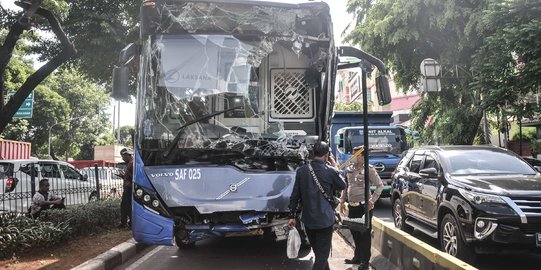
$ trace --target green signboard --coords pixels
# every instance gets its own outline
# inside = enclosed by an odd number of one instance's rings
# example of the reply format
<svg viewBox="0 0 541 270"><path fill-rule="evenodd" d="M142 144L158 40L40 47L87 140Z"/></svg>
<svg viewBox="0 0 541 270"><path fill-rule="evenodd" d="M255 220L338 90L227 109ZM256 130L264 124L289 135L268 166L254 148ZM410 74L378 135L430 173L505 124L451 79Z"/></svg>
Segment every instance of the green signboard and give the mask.
<svg viewBox="0 0 541 270"><path fill-rule="evenodd" d="M32 118L33 110L33 98L34 94L32 91L28 96L15 114L13 118ZM14 92L9 92L7 100L8 100L16 93Z"/></svg>

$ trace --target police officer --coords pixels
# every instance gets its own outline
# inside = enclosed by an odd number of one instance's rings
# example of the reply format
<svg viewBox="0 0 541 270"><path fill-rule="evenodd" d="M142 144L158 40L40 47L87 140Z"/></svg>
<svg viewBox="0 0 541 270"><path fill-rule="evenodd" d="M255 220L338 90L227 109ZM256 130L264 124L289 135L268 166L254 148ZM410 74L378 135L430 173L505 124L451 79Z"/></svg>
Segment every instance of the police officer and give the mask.
<svg viewBox="0 0 541 270"><path fill-rule="evenodd" d="M368 205L365 205L365 179L364 166L365 160L364 155L358 155L346 169L347 189L342 192L340 207L342 214L345 210L345 203L348 202L349 213L348 218L362 218L365 213L365 208L368 207L370 219L372 216L372 210L383 189L383 184L378 174L373 166L369 164L369 178L371 186L376 186L376 190L371 195L368 201ZM359 264L359 270L369 269L369 262L371 255L371 231L360 232L351 230L351 233L353 237L355 245L354 257L351 259L345 259L345 264ZM353 149L355 153L364 146L358 146Z"/></svg>
<svg viewBox="0 0 541 270"><path fill-rule="evenodd" d="M333 196L334 191L339 191L344 189L346 185L340 173L336 167L336 163L330 155L328 143L323 142L318 142L313 146L314 157L313 161L309 164L304 165L297 169L295 183L290 199L290 217L288 225L291 229L296 226L296 217L298 208L302 203L302 218L306 231L309 240L315 255L315 259L312 270L329 270L328 259L331 247L331 243L333 231L333 226L335 222L335 212L329 201L324 197L312 175L311 171L312 169L323 189L328 196Z"/></svg>

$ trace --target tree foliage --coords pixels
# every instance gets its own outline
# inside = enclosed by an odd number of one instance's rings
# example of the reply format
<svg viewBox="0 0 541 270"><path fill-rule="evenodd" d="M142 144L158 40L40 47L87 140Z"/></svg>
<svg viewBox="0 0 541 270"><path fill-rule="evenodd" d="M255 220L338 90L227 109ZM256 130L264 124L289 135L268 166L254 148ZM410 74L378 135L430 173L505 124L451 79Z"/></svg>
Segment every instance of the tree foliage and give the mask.
<svg viewBox="0 0 541 270"><path fill-rule="evenodd" d="M69 6L69 13L63 23L67 35L73 42L78 51L77 56L69 61L70 67L76 67L87 76L90 80L107 85L111 84L112 69L117 62L120 50L129 43L135 41L139 35L138 28L139 10L141 1L129 0L113 0L109 1L97 0L88 0L86 1L70 1ZM40 53L42 61L49 59L58 52L58 44L53 41L43 41L40 45Z"/></svg>
<svg viewBox="0 0 541 270"><path fill-rule="evenodd" d="M412 111L413 128L420 131L425 143L433 143L437 140L444 144L471 144L478 133L483 108L493 112L505 107L516 115L525 115L532 111L527 104L523 106L510 105L515 100L539 86L540 50L540 2L527 0L486 0L466 1L414 0L382 0L378 1L352 0L348 6L349 11L357 14L357 25L347 37L351 41L370 53L384 60L395 74L395 82L402 90L418 89L421 75L419 69L421 61L426 58L436 59L442 66L442 93L424 94L423 98ZM523 63L520 72L517 72L517 61Z"/></svg>
<svg viewBox="0 0 541 270"><path fill-rule="evenodd" d="M482 16L478 17L473 26L485 37L482 45L474 56L473 69L476 73L473 86L481 90L484 96L483 105L489 111L497 113L503 109L506 115L516 116L519 118L532 116L541 112L540 106L536 96L541 89L541 2L526 0L514 0L512 1L492 1L489 8Z"/></svg>

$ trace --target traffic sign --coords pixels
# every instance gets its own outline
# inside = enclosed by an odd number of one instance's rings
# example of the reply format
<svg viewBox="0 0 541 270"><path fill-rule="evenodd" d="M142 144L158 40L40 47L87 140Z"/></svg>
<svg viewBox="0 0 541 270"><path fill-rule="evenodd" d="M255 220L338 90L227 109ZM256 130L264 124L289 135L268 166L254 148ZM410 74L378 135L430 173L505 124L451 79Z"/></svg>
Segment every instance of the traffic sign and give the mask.
<svg viewBox="0 0 541 270"><path fill-rule="evenodd" d="M13 117L14 118L32 118L33 112L33 100L34 92L32 91L27 97L24 101L23 103ZM7 100L9 100L15 93L16 92L12 91L8 93L8 97Z"/></svg>

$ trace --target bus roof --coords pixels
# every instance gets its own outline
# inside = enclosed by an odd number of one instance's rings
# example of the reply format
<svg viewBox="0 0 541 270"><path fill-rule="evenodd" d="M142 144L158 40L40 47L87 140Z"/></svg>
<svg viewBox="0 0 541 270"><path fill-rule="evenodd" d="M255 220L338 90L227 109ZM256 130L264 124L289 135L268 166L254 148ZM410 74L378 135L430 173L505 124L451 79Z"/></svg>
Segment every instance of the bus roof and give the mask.
<svg viewBox="0 0 541 270"><path fill-rule="evenodd" d="M288 8L297 8L316 7L320 6L330 10L328 4L320 0L319 1L309 0L277 0L273 1L263 0L179 0L174 2L187 2L213 3L241 4L248 4L264 6L268 6ZM173 2L169 0L159 0L149 1L147 0L142 3L150 2L154 2L158 3L163 2Z"/></svg>

